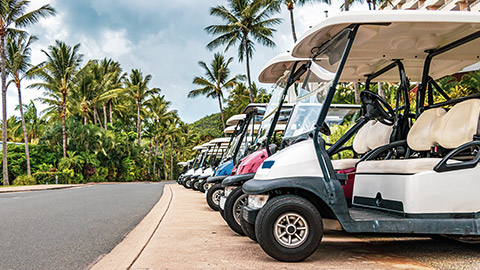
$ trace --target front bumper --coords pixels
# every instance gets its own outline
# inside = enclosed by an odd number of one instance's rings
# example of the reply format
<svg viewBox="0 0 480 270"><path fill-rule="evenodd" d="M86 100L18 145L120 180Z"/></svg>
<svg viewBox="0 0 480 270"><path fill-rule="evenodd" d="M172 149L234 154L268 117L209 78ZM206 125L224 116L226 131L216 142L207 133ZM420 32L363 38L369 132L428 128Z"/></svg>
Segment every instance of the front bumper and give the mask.
<svg viewBox="0 0 480 270"><path fill-rule="evenodd" d="M252 208L247 205L243 207L243 219L249 223L251 224L255 224L256 219L259 211L260 211L261 208Z"/></svg>
<svg viewBox="0 0 480 270"><path fill-rule="evenodd" d="M225 178L229 176L230 175L222 175L220 176L212 176L207 179L207 182L210 183L221 183Z"/></svg>
<svg viewBox="0 0 480 270"><path fill-rule="evenodd" d="M255 176L255 173L248 173L250 174L246 174L236 175L230 176L226 178L222 181L222 186L226 187L227 186L237 186L241 185L245 182L251 179Z"/></svg>

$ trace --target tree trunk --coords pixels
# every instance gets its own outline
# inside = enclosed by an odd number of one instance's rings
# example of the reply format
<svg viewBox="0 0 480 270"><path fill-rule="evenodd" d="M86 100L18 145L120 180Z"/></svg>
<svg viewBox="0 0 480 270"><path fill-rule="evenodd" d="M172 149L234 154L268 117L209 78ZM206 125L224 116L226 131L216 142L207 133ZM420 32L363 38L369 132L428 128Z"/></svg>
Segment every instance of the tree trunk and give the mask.
<svg viewBox="0 0 480 270"><path fill-rule="evenodd" d="M361 100L360 102L359 89L359 84L360 83L356 82L354 84L355 101L356 104L360 104Z"/></svg>
<svg viewBox="0 0 480 270"><path fill-rule="evenodd" d="M167 180L168 179L167 170L166 156L165 149L165 138L162 142L162 148L163 156L164 166L164 170L165 180Z"/></svg>
<svg viewBox="0 0 480 270"><path fill-rule="evenodd" d="M84 125L87 125L87 113L88 112L84 111Z"/></svg>
<svg viewBox="0 0 480 270"><path fill-rule="evenodd" d="M106 104L104 103L102 103L103 108L104 122L104 129L107 130L107 115Z"/></svg>
<svg viewBox="0 0 480 270"><path fill-rule="evenodd" d="M174 169L173 164L173 141L171 142L171 146L170 161L171 161L170 164L170 176L171 176L170 180L172 180L174 179L173 176L174 171L173 167Z"/></svg>
<svg viewBox="0 0 480 270"><path fill-rule="evenodd" d="M67 94L66 90L63 90L62 97L62 130L63 148L63 157L66 157L67 155L66 136L66 127L65 123L66 111L66 102Z"/></svg>
<svg viewBox="0 0 480 270"><path fill-rule="evenodd" d="M158 154L158 137L155 136L154 138L155 148L154 155L155 159L154 157L153 168L153 173L155 176L156 170L156 162Z"/></svg>
<svg viewBox="0 0 480 270"><path fill-rule="evenodd" d="M21 94L21 87L20 82L17 82L16 85L18 90L19 106L20 113L22 122L22 126L24 135L25 147L26 160L27 170L27 175L30 176L31 176L31 172L28 143L28 136L27 132L25 119L23 111L22 99Z"/></svg>
<svg viewBox="0 0 480 270"><path fill-rule="evenodd" d="M291 27L292 34L294 42L295 44L297 40L296 34L294 20L293 6L293 2L289 2L291 3L288 3L287 7L290 13Z"/></svg>
<svg viewBox="0 0 480 270"><path fill-rule="evenodd" d="M5 46L5 42L6 30L1 28L0 39L0 49L1 63L2 97L2 117L3 121L2 124L2 140L3 150L2 148L3 160L2 164L3 166L3 185L9 185L8 175L7 152L7 121L6 98L6 93L7 89L6 84L6 65Z"/></svg>
<svg viewBox="0 0 480 270"><path fill-rule="evenodd" d="M345 11L349 11L349 0L345 0L344 5L344 9Z"/></svg>
<svg viewBox="0 0 480 270"><path fill-rule="evenodd" d="M141 121L140 116L140 102L137 102L137 132L138 144L141 144L141 126L140 119Z"/></svg>
<svg viewBox="0 0 480 270"><path fill-rule="evenodd" d="M225 123L223 111L221 98L219 94L217 92L218 101L219 103L220 113L223 129L224 131L225 129L226 128ZM225 132L224 133L224 135L226 135Z"/></svg>
<svg viewBox="0 0 480 270"><path fill-rule="evenodd" d="M245 49L246 63L247 75L249 91L250 102L252 103L254 102L254 98L253 96L251 80L250 69L249 57L248 40L246 35L244 32L244 43Z"/></svg>
<svg viewBox="0 0 480 270"><path fill-rule="evenodd" d="M108 102L109 104L109 114L110 118L109 121L110 119L110 124L113 125L113 118L112 103L113 103L111 98Z"/></svg>
<svg viewBox="0 0 480 270"><path fill-rule="evenodd" d="M97 123L97 113L95 105L94 106L93 114L94 118L94 125L98 124Z"/></svg>

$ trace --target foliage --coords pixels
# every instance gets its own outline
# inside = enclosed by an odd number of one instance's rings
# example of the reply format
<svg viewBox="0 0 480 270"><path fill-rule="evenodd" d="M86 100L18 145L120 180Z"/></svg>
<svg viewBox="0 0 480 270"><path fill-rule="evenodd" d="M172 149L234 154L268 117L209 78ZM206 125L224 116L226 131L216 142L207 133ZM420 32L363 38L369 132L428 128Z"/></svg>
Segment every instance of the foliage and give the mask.
<svg viewBox="0 0 480 270"><path fill-rule="evenodd" d="M34 177L32 176L24 175L20 175L22 176L18 176L13 182L13 185L35 185L37 183Z"/></svg>

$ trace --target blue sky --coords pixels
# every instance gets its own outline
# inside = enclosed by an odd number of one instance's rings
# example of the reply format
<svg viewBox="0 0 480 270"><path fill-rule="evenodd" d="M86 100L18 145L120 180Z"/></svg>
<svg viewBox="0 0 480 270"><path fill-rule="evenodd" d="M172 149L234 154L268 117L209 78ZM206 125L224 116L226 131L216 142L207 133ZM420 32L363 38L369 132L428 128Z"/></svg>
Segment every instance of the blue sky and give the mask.
<svg viewBox="0 0 480 270"><path fill-rule="evenodd" d="M33 9L49 2L57 11L57 16L42 20L28 31L40 38L33 46L32 61L34 65L45 59L41 51L54 43L56 39L62 40L71 46L81 42L80 52L84 55L84 60L91 59L111 58L121 63L125 71L129 71L133 68L140 68L142 72L154 76L149 87L159 87L168 100L172 102L172 109L177 109L183 121L192 122L204 116L218 111L218 104L216 100L199 97L192 99L187 98L188 91L196 88L191 82L195 76L203 75L203 70L197 65L198 61L211 62L214 51L210 51L204 47L213 37L203 30L207 25L222 23L219 19L208 14L211 6L226 5L226 0L134 0L34 0L31 5ZM255 81L263 65L271 58L290 49L293 45L290 29L289 15L284 7L284 11L276 16L284 19L274 37L277 47L273 49L257 46L251 63L252 69L252 76ZM340 1L329 7L324 4L309 4L295 9L297 36L301 36L308 28L325 18L324 10L329 9L329 14L339 13ZM231 66L232 74L245 74L245 64L236 60L237 54L235 48L225 54L235 58ZM12 86L8 91L7 109L9 115L18 114L14 109L18 101L16 91ZM25 103L41 95L41 90L25 89L23 97ZM40 109L46 108L36 102ZM269 90L270 85L261 85ZM222 47L215 51L223 51ZM23 85L29 85L27 80ZM366 7L356 7L362 9Z"/></svg>

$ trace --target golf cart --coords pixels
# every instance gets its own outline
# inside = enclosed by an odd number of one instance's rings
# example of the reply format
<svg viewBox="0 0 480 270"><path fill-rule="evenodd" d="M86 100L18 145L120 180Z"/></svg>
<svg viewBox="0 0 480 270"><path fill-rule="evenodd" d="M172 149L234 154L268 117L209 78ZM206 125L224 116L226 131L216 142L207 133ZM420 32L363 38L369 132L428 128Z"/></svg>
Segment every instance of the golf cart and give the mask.
<svg viewBox="0 0 480 270"><path fill-rule="evenodd" d="M477 194L480 187L478 163L480 159L479 125L480 95L473 95L452 99L435 81L441 77L455 73L479 61L480 31L480 15L467 12L379 11L369 12L347 13L331 17L309 30L294 47L292 55L298 57L311 57L313 61L325 69L336 73L315 119L312 139L296 143L266 160L253 179L242 186L248 196L248 206L243 208L243 217L247 222L255 224L255 234L260 245L267 254L280 261L300 261L308 257L319 247L323 234L323 219L336 219L345 231L351 233L444 235L461 241L480 242L480 199ZM353 203L349 207L342 186L345 176L334 171L335 165L320 133L339 81L366 81L377 73L377 81L401 81L403 76L420 83L416 95L415 114L406 110L402 116L417 119L408 130L405 140L395 141L373 149L356 163L356 172L353 190ZM378 96L368 91L362 100L366 113L374 113L375 119L394 125L395 111ZM396 62L397 69L380 72ZM434 95L442 97L445 101L438 101ZM363 138L373 137L374 132Z"/></svg>
<svg viewBox="0 0 480 270"><path fill-rule="evenodd" d="M192 189L197 190L203 193L206 189L207 184L206 180L214 174L229 146L230 141L231 137L220 137L222 138L217 138L210 141L209 144L215 145L214 148L209 151L211 158L209 166L213 170L206 171L194 181L192 183Z"/></svg>
<svg viewBox="0 0 480 270"><path fill-rule="evenodd" d="M226 156L224 163L219 166L214 176L207 179L208 187L206 194L206 199L208 206L217 212L219 209L219 204L220 196L223 194L224 190L220 183L231 174L235 164L244 157L253 141L258 131L260 121L265 111L266 104L257 104L253 103L248 105L243 111L242 114L236 115L228 119L227 124L238 124L235 128L234 138L233 138ZM229 126L225 131L230 128L233 126Z"/></svg>
<svg viewBox="0 0 480 270"><path fill-rule="evenodd" d="M201 151L197 159L196 163L193 168L194 170L191 176L186 178L183 182L184 187L189 189L192 188L192 182L196 180L200 175L212 173L212 169L206 165L209 164L211 153L211 149L215 146L207 142L201 145L197 146L192 149Z"/></svg>
<svg viewBox="0 0 480 270"><path fill-rule="evenodd" d="M190 179L197 169L199 164L200 163L203 156L202 153L203 146L201 145L200 145L193 147L192 150L197 151L196 157L194 159L191 166L188 171L184 174L182 176L179 182L179 184L180 184L187 188L187 183L188 181L188 186L190 186Z"/></svg>
<svg viewBox="0 0 480 270"><path fill-rule="evenodd" d="M232 176L227 177L222 181L222 185L225 189L224 195L220 197L220 213L232 230L241 235L245 235L241 227L240 221L240 210L247 200L247 196L242 192L242 184L252 178L260 164L269 156L277 150L280 144L277 139L280 137L284 130L292 108L292 104L282 104L287 97L287 102L292 101L296 96L294 84L303 74L305 70L305 63L309 61L308 59L294 59L286 52L275 57L266 64L259 76L259 81L265 83L273 83L273 89L272 96L268 105L259 130L250 154L243 159L237 164L232 172Z"/></svg>
<svg viewBox="0 0 480 270"><path fill-rule="evenodd" d="M193 159L183 162L176 163L178 164L176 165L182 166L182 173L180 174L178 180L177 178L177 183L181 185L182 184L182 180L189 171L191 168L193 164Z"/></svg>

